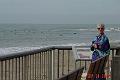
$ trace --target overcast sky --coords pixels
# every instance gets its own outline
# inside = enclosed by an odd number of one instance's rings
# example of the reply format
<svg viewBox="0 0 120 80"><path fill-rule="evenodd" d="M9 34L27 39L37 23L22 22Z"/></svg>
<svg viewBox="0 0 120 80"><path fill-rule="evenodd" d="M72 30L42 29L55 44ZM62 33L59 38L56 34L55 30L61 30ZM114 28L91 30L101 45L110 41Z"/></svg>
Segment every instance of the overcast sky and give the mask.
<svg viewBox="0 0 120 80"><path fill-rule="evenodd" d="M108 23L106 24L120 23L120 0L0 0L0 23L29 23L46 24L87 24L92 23L90 24L99 23Z"/></svg>

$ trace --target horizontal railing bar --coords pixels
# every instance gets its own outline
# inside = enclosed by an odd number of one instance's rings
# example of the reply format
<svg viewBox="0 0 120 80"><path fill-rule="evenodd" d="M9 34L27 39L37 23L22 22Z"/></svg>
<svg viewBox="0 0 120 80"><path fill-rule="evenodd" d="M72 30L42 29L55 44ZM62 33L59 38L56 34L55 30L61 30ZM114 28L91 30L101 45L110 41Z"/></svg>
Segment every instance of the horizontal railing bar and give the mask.
<svg viewBox="0 0 120 80"><path fill-rule="evenodd" d="M51 47L49 47L38 49L27 51L15 53L8 54L4 55L0 55L0 60L12 59L13 58L25 56L33 54L38 54L36 53L44 52L48 50L52 50L50 49L54 50L53 49L52 45Z"/></svg>
<svg viewBox="0 0 120 80"><path fill-rule="evenodd" d="M14 58L19 57L25 56L33 54L38 54L36 53L44 52L48 50L52 50L56 49L61 50L72 50L72 46L50 46L52 47L47 47L34 50L21 52L8 54L4 55L0 55L0 60L5 60ZM111 46L111 50L118 49L120 49L120 46L114 47L116 46ZM83 46L86 47L91 47L89 46ZM82 45L81 47L83 47Z"/></svg>

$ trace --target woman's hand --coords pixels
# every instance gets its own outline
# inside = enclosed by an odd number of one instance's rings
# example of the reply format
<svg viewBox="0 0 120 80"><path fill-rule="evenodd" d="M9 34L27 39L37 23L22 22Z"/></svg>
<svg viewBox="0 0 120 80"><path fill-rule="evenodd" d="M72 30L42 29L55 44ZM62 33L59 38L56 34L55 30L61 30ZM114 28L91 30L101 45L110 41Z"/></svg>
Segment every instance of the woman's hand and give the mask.
<svg viewBox="0 0 120 80"><path fill-rule="evenodd" d="M101 45L96 44L92 44L93 47L97 49L100 49L101 47Z"/></svg>
<svg viewBox="0 0 120 80"><path fill-rule="evenodd" d="M98 45L96 44L92 44L92 45L94 48L98 48Z"/></svg>

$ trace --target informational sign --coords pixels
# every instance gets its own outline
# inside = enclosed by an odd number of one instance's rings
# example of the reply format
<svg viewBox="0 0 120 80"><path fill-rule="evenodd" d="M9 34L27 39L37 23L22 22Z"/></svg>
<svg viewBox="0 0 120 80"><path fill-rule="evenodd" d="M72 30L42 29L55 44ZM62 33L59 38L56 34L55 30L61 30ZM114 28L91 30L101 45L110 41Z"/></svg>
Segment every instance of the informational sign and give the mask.
<svg viewBox="0 0 120 80"><path fill-rule="evenodd" d="M72 46L72 49L75 60L91 60L92 58L92 53L89 46Z"/></svg>

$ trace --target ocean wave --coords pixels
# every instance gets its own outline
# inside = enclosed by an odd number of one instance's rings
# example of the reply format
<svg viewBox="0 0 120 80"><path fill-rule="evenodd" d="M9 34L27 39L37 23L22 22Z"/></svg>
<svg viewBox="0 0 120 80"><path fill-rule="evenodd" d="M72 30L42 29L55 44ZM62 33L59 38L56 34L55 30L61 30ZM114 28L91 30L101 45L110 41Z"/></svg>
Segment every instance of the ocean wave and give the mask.
<svg viewBox="0 0 120 80"><path fill-rule="evenodd" d="M120 31L120 30L119 26L118 28L116 28L113 27L109 29L112 31Z"/></svg>
<svg viewBox="0 0 120 80"><path fill-rule="evenodd" d="M43 47L10 47L6 48L0 48L0 56L8 55L9 54L16 53L20 52L29 51L42 48Z"/></svg>
<svg viewBox="0 0 120 80"><path fill-rule="evenodd" d="M70 43L66 44L54 45L52 46L89 46L91 44L89 43Z"/></svg>
<svg viewBox="0 0 120 80"><path fill-rule="evenodd" d="M58 29L60 30L56 29L51 30L53 31L97 31L97 29L95 28L67 28L65 29ZM112 27L111 28L107 28L104 30L108 32L111 31L120 31L120 30L119 26L118 28Z"/></svg>
<svg viewBox="0 0 120 80"><path fill-rule="evenodd" d="M82 28L80 29L64 29L62 30L71 31L98 31L95 29L86 29ZM120 31L120 29L118 28L108 28L110 29L105 29L105 31Z"/></svg>
<svg viewBox="0 0 120 80"><path fill-rule="evenodd" d="M105 31L120 31L120 28L108 28L110 29L105 29ZM96 29L77 29L80 31L96 31Z"/></svg>
<svg viewBox="0 0 120 80"><path fill-rule="evenodd" d="M30 47L12 47L4 48L0 48L0 56L8 55L11 54L15 53L16 54L20 52L22 52L34 50L48 47L54 46L58 47L59 46L64 46L62 47L69 46L79 46L89 48L91 44L92 43L69 43L67 44L62 44L50 45L44 46ZM110 45L115 46L120 46L120 40L115 40L117 41L111 41L109 42L113 44Z"/></svg>
<svg viewBox="0 0 120 80"><path fill-rule="evenodd" d="M53 46L77 46L75 45L84 46L88 46L88 44L86 43L74 43L76 44L72 43L74 44L71 43L70 44L66 44L54 45L45 46L31 47L12 47L4 48L0 48L0 56L9 55L7 54L17 53L21 52L34 50L43 48Z"/></svg>

